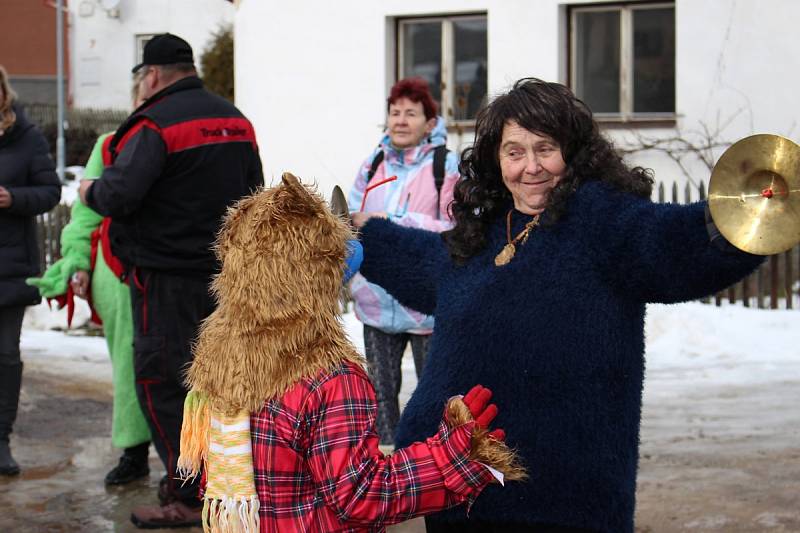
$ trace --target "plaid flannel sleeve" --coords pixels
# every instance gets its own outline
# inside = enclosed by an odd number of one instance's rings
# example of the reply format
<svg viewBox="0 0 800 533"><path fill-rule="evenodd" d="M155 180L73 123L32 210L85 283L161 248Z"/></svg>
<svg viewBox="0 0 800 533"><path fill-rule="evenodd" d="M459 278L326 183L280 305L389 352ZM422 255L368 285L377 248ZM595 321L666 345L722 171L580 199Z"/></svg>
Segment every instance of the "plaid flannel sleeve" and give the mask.
<svg viewBox="0 0 800 533"><path fill-rule="evenodd" d="M493 477L485 466L468 459L474 422L451 429L442 421L436 435L384 457L378 447L379 440L374 426L377 409L374 390L364 373L338 375L319 388L319 403L314 413L308 413L311 432L308 453L308 465L325 501L342 523L368 525L387 525L438 511L465 502L471 503Z"/></svg>

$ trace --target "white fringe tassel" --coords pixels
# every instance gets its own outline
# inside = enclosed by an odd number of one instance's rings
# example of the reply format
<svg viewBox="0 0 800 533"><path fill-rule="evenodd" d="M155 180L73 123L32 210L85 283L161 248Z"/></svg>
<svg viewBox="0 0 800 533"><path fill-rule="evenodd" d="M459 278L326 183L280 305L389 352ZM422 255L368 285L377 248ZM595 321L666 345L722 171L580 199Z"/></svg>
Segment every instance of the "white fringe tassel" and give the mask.
<svg viewBox="0 0 800 533"><path fill-rule="evenodd" d="M205 498L202 516L203 528L206 533L258 533L260 528L259 509L259 501L257 496L245 497L231 497L225 496L220 499L216 498Z"/></svg>

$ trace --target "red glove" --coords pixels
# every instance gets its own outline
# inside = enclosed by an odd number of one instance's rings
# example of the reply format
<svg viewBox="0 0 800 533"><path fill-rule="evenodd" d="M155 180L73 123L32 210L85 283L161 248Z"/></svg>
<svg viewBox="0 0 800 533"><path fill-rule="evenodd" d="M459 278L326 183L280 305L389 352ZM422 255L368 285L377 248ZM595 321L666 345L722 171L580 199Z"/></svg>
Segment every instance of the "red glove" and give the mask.
<svg viewBox="0 0 800 533"><path fill-rule="evenodd" d="M488 404L492 394L491 390L480 385L475 385L463 398L464 403L466 404L478 426L487 429L489 425L497 415L498 410L495 404ZM493 438L502 442L505 438L505 432L501 429L495 429L487 434Z"/></svg>

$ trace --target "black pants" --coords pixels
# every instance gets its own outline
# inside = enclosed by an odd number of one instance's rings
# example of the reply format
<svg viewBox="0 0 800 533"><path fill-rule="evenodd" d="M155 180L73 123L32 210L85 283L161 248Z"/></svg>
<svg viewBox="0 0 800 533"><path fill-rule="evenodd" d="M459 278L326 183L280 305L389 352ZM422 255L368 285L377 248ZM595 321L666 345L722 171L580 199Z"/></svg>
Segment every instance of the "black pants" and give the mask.
<svg viewBox="0 0 800 533"><path fill-rule="evenodd" d="M394 432L398 422L400 413L398 398L402 381L401 362L406 346L410 341L417 378L420 376L428 350L430 335L418 335L407 333L390 334L364 324L364 334L365 354L368 364L368 372L375 388L378 405L377 427L381 444L394 444Z"/></svg>
<svg viewBox="0 0 800 533"><path fill-rule="evenodd" d="M0 310L0 440L7 442L16 418L21 384L22 365L19 346L20 342L21 328L25 310L25 306L2 306Z"/></svg>
<svg viewBox="0 0 800 533"><path fill-rule="evenodd" d="M182 423L184 402L187 392L184 382L185 373L192 360L191 346L196 337L200 322L212 312L215 305L208 288L210 279L177 276L159 272L136 269L130 278L134 331L134 361L137 395L150 426L154 445L164 465L169 479L168 490L171 495L189 505L198 506L199 475L193 482L184 483L175 479L177 461L180 451L180 432Z"/></svg>
<svg viewBox="0 0 800 533"><path fill-rule="evenodd" d="M438 522L428 517L425 520L427 533L594 533L590 530L563 526L539 524L518 524L497 522L497 523L490 522L472 521L460 523L448 523Z"/></svg>

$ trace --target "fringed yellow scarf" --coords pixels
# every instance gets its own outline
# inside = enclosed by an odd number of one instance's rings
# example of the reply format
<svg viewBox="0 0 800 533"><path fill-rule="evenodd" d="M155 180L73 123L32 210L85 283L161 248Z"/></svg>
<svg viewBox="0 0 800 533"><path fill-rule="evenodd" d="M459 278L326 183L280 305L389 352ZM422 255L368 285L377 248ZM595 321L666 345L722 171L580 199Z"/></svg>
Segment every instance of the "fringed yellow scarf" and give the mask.
<svg viewBox="0 0 800 533"><path fill-rule="evenodd" d="M257 533L259 529L259 503L254 481L250 427L250 414L243 410L231 416L215 411L204 394L193 390L187 396L184 407L184 416L181 433L181 452L178 462L178 474L183 479L191 479L199 475L201 468L205 468L207 478L202 515L204 531L218 533Z"/></svg>

